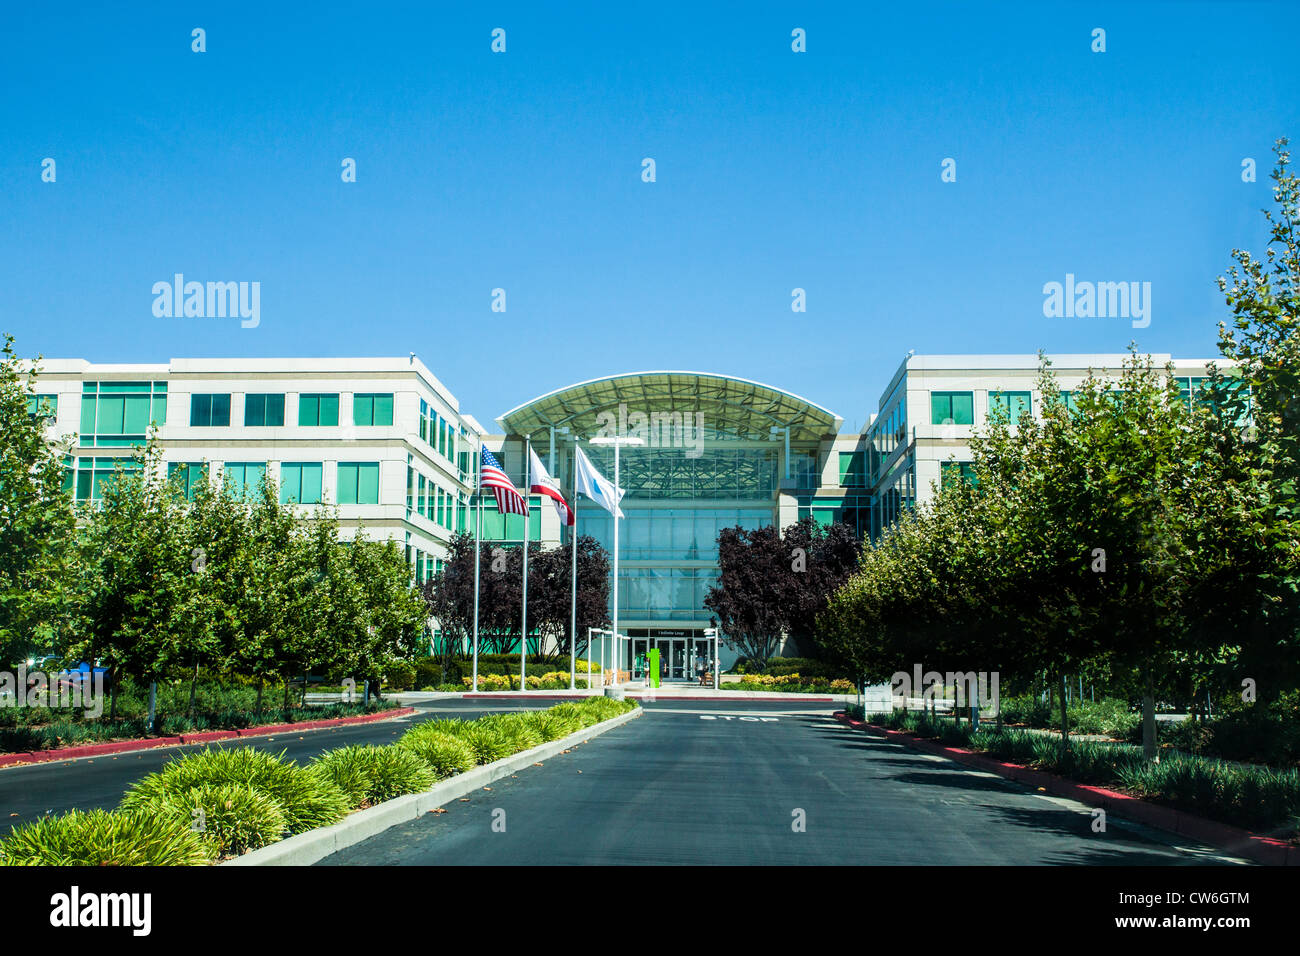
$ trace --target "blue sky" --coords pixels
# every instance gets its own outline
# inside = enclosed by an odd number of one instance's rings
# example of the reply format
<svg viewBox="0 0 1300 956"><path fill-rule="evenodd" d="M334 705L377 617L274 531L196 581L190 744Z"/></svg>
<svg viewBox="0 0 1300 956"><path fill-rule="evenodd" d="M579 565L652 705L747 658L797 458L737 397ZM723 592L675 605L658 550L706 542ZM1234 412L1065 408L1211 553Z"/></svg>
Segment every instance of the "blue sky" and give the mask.
<svg viewBox="0 0 1300 956"><path fill-rule="evenodd" d="M1262 250L1273 139L1300 136L1299 3L1229 3L1114 3L750 4L713 10L701 4L565 4L559 13L531 4L314 4L309 15L272 3L142 3L12 7L0 39L0 178L0 329L14 333L22 353L120 363L190 357L418 354L483 423L533 396L581 379L654 367L720 371L788 388L861 423L906 352L1120 351L1134 338L1143 350L1212 356L1224 304L1214 282L1235 246ZM251 330L230 319L155 318L151 286L180 272L195 280L261 282L261 325ZM1081 280L1151 282L1151 326L1135 330L1126 318L1044 318L1042 285L1070 273ZM357 183L341 182L342 158L357 160ZM207 53L191 52L192 28L206 29ZM1241 182L1242 158L1257 160L1258 181ZM807 30L807 53L790 51L793 28ZM956 159L957 182L941 182L941 160ZM791 312L793 288L806 289L807 313ZM494 27L506 29L506 53L489 50ZM41 182L43 158L56 159L57 182ZM507 312L491 312L492 289L505 288ZM1090 51L1095 27L1106 29L1106 53ZM655 159L657 182L642 182L642 158Z"/></svg>

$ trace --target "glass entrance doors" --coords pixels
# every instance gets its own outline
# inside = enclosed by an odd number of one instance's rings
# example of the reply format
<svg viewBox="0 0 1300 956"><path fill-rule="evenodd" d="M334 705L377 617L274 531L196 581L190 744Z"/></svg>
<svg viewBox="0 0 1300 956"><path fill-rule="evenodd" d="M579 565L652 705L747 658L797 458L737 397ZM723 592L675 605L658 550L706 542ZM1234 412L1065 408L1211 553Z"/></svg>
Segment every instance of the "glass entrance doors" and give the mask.
<svg viewBox="0 0 1300 956"><path fill-rule="evenodd" d="M698 682L702 673L711 672L712 664L711 641L698 632L680 631L670 635L657 635L652 632L647 636L631 636L629 643L631 656L630 667L632 680L643 681L649 676L645 672L650 650L659 650L660 680L666 682Z"/></svg>

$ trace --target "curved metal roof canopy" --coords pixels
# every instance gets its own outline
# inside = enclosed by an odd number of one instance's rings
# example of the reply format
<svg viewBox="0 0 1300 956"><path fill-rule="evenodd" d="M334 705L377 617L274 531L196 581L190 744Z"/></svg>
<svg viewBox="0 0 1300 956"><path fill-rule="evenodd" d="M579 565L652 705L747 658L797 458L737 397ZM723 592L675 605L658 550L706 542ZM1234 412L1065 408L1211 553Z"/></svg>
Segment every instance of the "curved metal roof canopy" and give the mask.
<svg viewBox="0 0 1300 956"><path fill-rule="evenodd" d="M839 416L794 394L760 383L718 374L683 371L652 371L617 375L578 383L540 396L501 415L497 421L508 434L527 435L548 429L568 427L580 437L590 437L600 430L599 416L606 411L618 415L619 405L626 405L629 413L679 412L685 414L701 413L706 428L739 438L769 440L772 427L790 428L791 441L816 441L836 435L843 421Z"/></svg>

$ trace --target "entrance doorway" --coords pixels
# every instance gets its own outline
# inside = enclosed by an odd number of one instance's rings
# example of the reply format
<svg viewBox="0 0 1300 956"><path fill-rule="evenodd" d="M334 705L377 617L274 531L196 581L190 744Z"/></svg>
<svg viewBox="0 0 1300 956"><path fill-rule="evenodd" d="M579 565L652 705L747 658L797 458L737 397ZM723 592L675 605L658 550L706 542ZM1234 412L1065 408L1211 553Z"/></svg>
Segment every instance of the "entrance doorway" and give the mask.
<svg viewBox="0 0 1300 956"><path fill-rule="evenodd" d="M642 681L646 679L645 667L651 650L658 649L660 658L660 681L697 683L701 676L712 672L714 654L713 641L697 629L645 629L638 634L634 629L629 635L630 668L632 680Z"/></svg>

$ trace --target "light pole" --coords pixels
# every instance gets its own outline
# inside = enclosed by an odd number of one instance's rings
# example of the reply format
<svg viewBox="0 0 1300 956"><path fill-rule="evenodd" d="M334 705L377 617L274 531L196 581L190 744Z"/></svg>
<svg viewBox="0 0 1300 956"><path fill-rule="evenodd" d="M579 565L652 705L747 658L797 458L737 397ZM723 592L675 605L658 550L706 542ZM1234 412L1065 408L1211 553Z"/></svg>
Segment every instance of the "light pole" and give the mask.
<svg viewBox="0 0 1300 956"><path fill-rule="evenodd" d="M620 449L622 445L635 446L642 446L646 444L645 439L631 436L610 436L591 438L591 444L600 445L612 445L614 449L614 485L620 501L615 503L613 546L614 555L613 570L613 610L612 614L613 650L617 652L619 604L619 523L621 512L620 506L622 493L620 485ZM618 661L614 660L614 686L618 684Z"/></svg>

